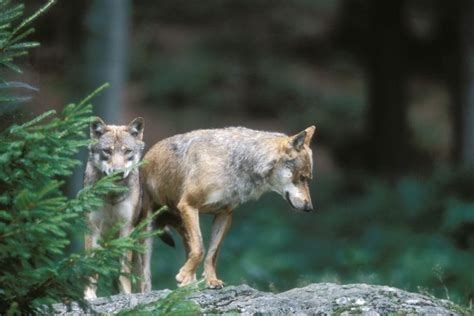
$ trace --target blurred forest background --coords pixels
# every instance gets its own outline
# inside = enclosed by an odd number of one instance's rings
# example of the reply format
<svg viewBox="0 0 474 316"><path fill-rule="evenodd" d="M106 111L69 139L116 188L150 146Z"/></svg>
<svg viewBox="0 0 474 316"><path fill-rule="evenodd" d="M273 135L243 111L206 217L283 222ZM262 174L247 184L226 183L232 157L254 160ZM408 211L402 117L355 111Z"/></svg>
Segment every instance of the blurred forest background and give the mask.
<svg viewBox="0 0 474 316"><path fill-rule="evenodd" d="M317 213L301 214L292 211L285 201L273 193L238 208L221 252L218 274L229 284L247 283L262 289L279 291L313 282L362 282L389 285L451 299L468 305L474 295L474 2L467 0L408 0L390 1L368 0L215 0L195 1L173 0L147 1L107 0L70 1L61 0L37 22L35 38L43 44L25 59L23 81L39 88L38 92L23 91L34 100L27 105L17 105L14 110L1 108L0 128L24 121L46 110L80 98L105 81L113 84L106 93L95 99L97 113L108 122L125 124L138 115L145 118L145 139L147 148L165 137L195 129L239 125L257 129L296 133L312 124L318 126L313 145L316 169L311 191ZM153 264L153 288L175 287L174 277L185 259L180 242L175 250L156 240ZM81 187L83 170L79 167L76 177L68 182L73 195ZM83 239L71 232L74 242L71 250L81 249ZM33 12L38 6L38 1L28 0L25 7ZM205 232L209 232L210 218L202 217Z"/></svg>

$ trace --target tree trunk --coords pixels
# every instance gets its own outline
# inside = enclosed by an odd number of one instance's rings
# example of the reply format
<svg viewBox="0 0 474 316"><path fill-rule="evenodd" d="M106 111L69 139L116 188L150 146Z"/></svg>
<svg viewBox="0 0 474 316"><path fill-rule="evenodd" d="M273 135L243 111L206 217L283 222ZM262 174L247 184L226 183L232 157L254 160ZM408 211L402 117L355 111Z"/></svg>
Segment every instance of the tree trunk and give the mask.
<svg viewBox="0 0 474 316"><path fill-rule="evenodd" d="M123 106L127 64L127 54L130 18L130 4L129 0L97 0L92 3L89 14L86 18L86 23L88 34L88 40L86 50L87 66L87 80L92 89L100 85L105 82L109 82L111 86L101 95L93 100L95 113L100 116L107 122L119 124L121 119Z"/></svg>
<svg viewBox="0 0 474 316"><path fill-rule="evenodd" d="M367 118L368 136L368 160L372 169L377 172L385 172L397 174L404 169L409 158L409 135L407 121L406 77L404 43L402 17L403 1L385 1L371 0L370 15L369 42L367 62L369 89L368 98L369 108Z"/></svg>
<svg viewBox="0 0 474 316"><path fill-rule="evenodd" d="M460 70L460 76L461 94L459 100L460 111L459 111L461 127L460 129L461 137L460 146L461 144L460 154L461 162L465 165L474 165L474 4L471 0L466 0L462 2L462 8L460 22L460 47L461 51Z"/></svg>
<svg viewBox="0 0 474 316"><path fill-rule="evenodd" d="M451 23L452 33L456 35L453 40L452 49L452 53L447 71L449 80L451 97L452 102L451 109L453 132L453 143L451 156L454 162L463 165L472 165L474 162L474 28L474 3L469 0L454 0L451 3L451 13L454 17Z"/></svg>
<svg viewBox="0 0 474 316"><path fill-rule="evenodd" d="M96 0L92 2L85 20L86 26L86 55L84 76L87 83L85 87L87 91L84 94L92 91L99 86L106 82L110 82L110 87L92 100L94 107L94 112L108 123L113 124L125 124L122 120L125 87L127 78L127 56L130 22L130 0ZM75 170L68 190L72 196L83 187L83 165ZM85 162L87 153L85 151L79 155L81 160Z"/></svg>

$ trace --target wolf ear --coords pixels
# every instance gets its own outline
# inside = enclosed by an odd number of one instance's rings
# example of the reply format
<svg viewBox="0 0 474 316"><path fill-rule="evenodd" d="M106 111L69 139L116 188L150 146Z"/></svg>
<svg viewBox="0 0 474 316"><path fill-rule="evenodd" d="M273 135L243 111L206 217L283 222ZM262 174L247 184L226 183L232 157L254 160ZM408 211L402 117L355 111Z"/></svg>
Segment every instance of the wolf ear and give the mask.
<svg viewBox="0 0 474 316"><path fill-rule="evenodd" d="M106 129L106 124L100 117L96 117L94 121L90 124L90 137L93 138L99 138L105 133Z"/></svg>
<svg viewBox="0 0 474 316"><path fill-rule="evenodd" d="M313 136L316 128L314 125L311 126L305 129L306 135L304 142L305 145L309 146L311 142Z"/></svg>
<svg viewBox="0 0 474 316"><path fill-rule="evenodd" d="M138 117L131 121L128 126L128 130L131 135L140 139L140 141L143 137L144 124L144 120L142 117Z"/></svg>
<svg viewBox="0 0 474 316"><path fill-rule="evenodd" d="M295 135L290 138L290 145L295 149L298 151L301 151L305 145L309 146L315 131L315 126L310 126L301 132Z"/></svg>
<svg viewBox="0 0 474 316"><path fill-rule="evenodd" d="M307 135L307 131L303 131L295 135L290 138L290 144L292 147L298 151L300 151L302 150L305 143L305 139Z"/></svg>

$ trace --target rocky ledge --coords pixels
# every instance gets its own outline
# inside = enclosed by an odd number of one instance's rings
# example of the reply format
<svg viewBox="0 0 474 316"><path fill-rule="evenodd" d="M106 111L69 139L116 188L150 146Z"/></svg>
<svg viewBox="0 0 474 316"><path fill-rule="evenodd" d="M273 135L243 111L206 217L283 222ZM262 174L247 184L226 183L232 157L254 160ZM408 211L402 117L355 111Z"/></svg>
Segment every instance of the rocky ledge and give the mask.
<svg viewBox="0 0 474 316"><path fill-rule="evenodd" d="M219 314L226 313L236 313L246 315L263 314L280 315L298 314L303 315L309 314L332 315L349 315L353 314L372 315L386 315L390 314L403 315L459 315L464 313L460 307L450 301L410 292L387 286L360 284L340 285L328 283L320 283L294 289L277 294L259 291L246 285L229 286L219 290L203 290L189 294L187 299L199 305L201 313ZM99 298L90 302L90 309L85 313L76 303L69 306L58 304L53 306L54 314L67 315L76 315L101 313L114 314L165 299L172 292L168 290L159 290L145 294L117 295L106 298Z"/></svg>

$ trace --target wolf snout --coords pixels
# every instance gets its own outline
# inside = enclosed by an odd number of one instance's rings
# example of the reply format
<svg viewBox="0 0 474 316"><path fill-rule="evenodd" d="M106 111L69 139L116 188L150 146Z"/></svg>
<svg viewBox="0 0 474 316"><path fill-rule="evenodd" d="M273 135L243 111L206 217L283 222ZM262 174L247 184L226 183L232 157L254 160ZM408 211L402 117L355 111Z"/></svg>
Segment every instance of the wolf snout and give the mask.
<svg viewBox="0 0 474 316"><path fill-rule="evenodd" d="M312 203L310 202L306 202L303 209L304 212L312 212L314 210L313 207Z"/></svg>
<svg viewBox="0 0 474 316"><path fill-rule="evenodd" d="M123 179L127 178L130 172L130 170L126 168L109 168L105 170L104 169L104 174L107 176L115 172L121 175Z"/></svg>
<svg viewBox="0 0 474 316"><path fill-rule="evenodd" d="M311 201L310 200L302 199L297 200L296 203L293 203L293 202L288 191L286 191L285 194L285 198L292 208L299 211L309 212L313 211L313 205Z"/></svg>
<svg viewBox="0 0 474 316"><path fill-rule="evenodd" d="M121 169L109 168L105 168L107 169L103 170L104 175L108 176L115 172L119 171Z"/></svg>

